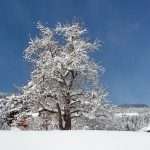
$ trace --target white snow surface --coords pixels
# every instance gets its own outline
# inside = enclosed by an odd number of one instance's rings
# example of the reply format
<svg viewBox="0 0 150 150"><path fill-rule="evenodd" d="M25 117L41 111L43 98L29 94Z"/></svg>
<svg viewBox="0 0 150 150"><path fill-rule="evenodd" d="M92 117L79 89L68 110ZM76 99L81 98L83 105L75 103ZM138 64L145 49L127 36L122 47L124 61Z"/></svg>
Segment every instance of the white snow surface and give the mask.
<svg viewBox="0 0 150 150"><path fill-rule="evenodd" d="M116 113L115 116L118 117L128 116L129 117L135 116L139 116L139 113L133 112L131 113Z"/></svg>
<svg viewBox="0 0 150 150"><path fill-rule="evenodd" d="M124 132L118 131L46 131L1 131L0 134L0 149L7 150L150 150L150 144L149 140L150 138L150 134L145 132L130 132L122 131Z"/></svg>

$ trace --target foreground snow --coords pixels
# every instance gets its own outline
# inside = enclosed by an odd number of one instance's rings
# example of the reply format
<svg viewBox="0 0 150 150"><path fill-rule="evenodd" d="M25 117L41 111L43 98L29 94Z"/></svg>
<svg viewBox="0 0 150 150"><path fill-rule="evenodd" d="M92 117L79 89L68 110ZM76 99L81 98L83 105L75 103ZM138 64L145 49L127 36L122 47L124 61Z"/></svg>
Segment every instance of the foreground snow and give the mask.
<svg viewBox="0 0 150 150"><path fill-rule="evenodd" d="M150 149L150 145L149 138L150 140L150 135L149 133L139 132L127 132L105 131L60 131L39 132L27 131L26 132L20 131L1 131L0 134L0 149L7 150L148 150Z"/></svg>

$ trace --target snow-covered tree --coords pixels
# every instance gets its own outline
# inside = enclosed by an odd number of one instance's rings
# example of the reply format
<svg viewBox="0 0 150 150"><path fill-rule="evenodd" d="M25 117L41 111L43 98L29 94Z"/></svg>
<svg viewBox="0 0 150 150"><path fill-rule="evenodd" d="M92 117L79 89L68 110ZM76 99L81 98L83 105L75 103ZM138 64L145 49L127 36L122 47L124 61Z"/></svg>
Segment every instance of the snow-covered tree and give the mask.
<svg viewBox="0 0 150 150"><path fill-rule="evenodd" d="M117 118L114 118L114 122L116 122L116 126L117 126L116 130L120 130L131 131L135 131L139 130L144 127L148 125L149 125L150 121L150 114L148 113L142 113L137 116L129 116L125 114Z"/></svg>
<svg viewBox="0 0 150 150"><path fill-rule="evenodd" d="M32 64L33 68L31 75L31 81L23 89L23 95L27 98L29 103L31 104L30 108L33 113L45 111L55 115L55 119L51 119L49 123L48 123L49 119L45 119L47 124L49 124L50 124L56 129L63 129L65 130L74 129L74 126L81 122L78 118L84 118L82 121L91 120L95 119L99 109L101 108L105 99L106 94L105 90L101 86L99 80L100 76L103 71L103 67L98 65L91 59L89 54L97 49L101 46L99 42L96 41L92 42L88 40L86 34L87 30L78 23L68 24L63 25L59 23L55 28L51 29L42 25L38 23L37 27L40 31L38 36L35 38L30 40L28 47L25 50L25 59Z"/></svg>

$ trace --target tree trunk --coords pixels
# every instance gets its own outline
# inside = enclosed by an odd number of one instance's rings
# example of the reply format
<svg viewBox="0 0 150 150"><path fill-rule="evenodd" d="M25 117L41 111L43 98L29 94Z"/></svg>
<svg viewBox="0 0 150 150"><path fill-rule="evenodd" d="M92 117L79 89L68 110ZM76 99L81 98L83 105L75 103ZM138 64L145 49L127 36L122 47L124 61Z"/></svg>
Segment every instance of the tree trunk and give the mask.
<svg viewBox="0 0 150 150"><path fill-rule="evenodd" d="M64 130L71 130L71 118L70 103L70 99L69 94L67 97L66 95L65 102L64 113L62 116L61 109L58 103L56 103L56 105L58 112L59 125L59 129ZM63 120L62 118L63 116ZM64 124L63 122L64 120Z"/></svg>
<svg viewBox="0 0 150 150"><path fill-rule="evenodd" d="M58 114L59 124L59 129L61 130L65 129L63 127L63 123L61 111L60 107L58 103L56 103L56 106L58 110Z"/></svg>
<svg viewBox="0 0 150 150"><path fill-rule="evenodd" d="M70 110L66 108L65 107L64 116L65 125L64 130L71 130L71 117Z"/></svg>
<svg viewBox="0 0 150 150"><path fill-rule="evenodd" d="M71 130L71 118L70 105L70 97L68 94L65 101L64 115L64 119L65 123L64 130Z"/></svg>

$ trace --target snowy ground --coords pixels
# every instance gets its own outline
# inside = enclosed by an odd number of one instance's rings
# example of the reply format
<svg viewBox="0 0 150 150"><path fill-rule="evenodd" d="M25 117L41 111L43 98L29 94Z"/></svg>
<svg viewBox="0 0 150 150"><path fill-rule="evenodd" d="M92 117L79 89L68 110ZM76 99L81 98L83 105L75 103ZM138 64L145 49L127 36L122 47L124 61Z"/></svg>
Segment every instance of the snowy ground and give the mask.
<svg viewBox="0 0 150 150"><path fill-rule="evenodd" d="M40 132L26 131L27 132L19 131L1 131L0 134L0 150L150 150L150 135L149 133L141 132L132 132L100 131L67 131L69 132L64 131L60 132L61 131Z"/></svg>

